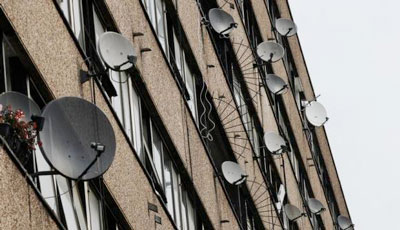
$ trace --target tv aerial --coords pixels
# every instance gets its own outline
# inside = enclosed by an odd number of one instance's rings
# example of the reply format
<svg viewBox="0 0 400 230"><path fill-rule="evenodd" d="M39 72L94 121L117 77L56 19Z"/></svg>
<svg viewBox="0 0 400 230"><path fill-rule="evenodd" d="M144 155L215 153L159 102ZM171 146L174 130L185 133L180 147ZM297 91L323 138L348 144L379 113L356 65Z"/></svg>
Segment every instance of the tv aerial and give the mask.
<svg viewBox="0 0 400 230"><path fill-rule="evenodd" d="M5 110L4 106L11 106L11 109L15 111L19 109L19 110L24 111L23 112L25 116L20 119L23 121L28 122L32 120L32 121L37 122L38 128L39 131L42 126L44 121L42 117L39 115L41 115L41 111L38 105L33 100L29 98L25 95L21 93L17 92L9 91L11 92L5 92L1 94L0 95L0 103L3 107Z"/></svg>
<svg viewBox="0 0 400 230"><path fill-rule="evenodd" d="M222 168L222 172L224 177L228 182L229 183L233 185L239 185L243 183L246 179L247 178L247 174L243 171L239 164L238 164L235 162L229 161L225 161L224 163L223 161L221 168Z"/></svg>
<svg viewBox="0 0 400 230"><path fill-rule="evenodd" d="M271 41L264 41L257 46L257 54L263 61L271 63L280 60L284 55L284 48L279 44L275 42Z"/></svg>
<svg viewBox="0 0 400 230"><path fill-rule="evenodd" d="M104 32L99 38L97 46L99 51L100 58L104 63L107 69L102 73L97 73L81 74L81 83L86 82L90 77L95 76L99 76L107 74L108 70L109 69L120 72L125 71L133 67L137 60L137 54L135 49L130 41L126 38L120 34L115 32Z"/></svg>
<svg viewBox="0 0 400 230"><path fill-rule="evenodd" d="M306 214L301 212L296 206L289 204L285 204L283 209L286 215L290 221L294 221L306 215Z"/></svg>
<svg viewBox="0 0 400 230"><path fill-rule="evenodd" d="M325 209L320 201L314 198L310 198L308 201L308 206L310 210L312 213L317 215L323 212Z"/></svg>
<svg viewBox="0 0 400 230"><path fill-rule="evenodd" d="M345 230L350 230L354 229L354 225L351 220L347 217L340 215L337 218L338 226L339 224L340 229Z"/></svg>
<svg viewBox="0 0 400 230"><path fill-rule="evenodd" d="M274 74L267 74L266 77L266 83L269 90L275 95L279 95L287 92L288 86L286 82L283 79L278 76Z"/></svg>
<svg viewBox="0 0 400 230"><path fill-rule="evenodd" d="M42 115L46 120L42 132L39 133L39 139L42 143L41 149L46 160L57 172L71 179L78 180L89 180L100 176L104 174L110 166L114 158L116 146L115 138L113 129L105 114L95 105L83 99L75 97L64 97L51 101L44 109ZM39 172L38 175L46 175L45 172Z"/></svg>
<svg viewBox="0 0 400 230"><path fill-rule="evenodd" d="M283 153L288 151L288 148L284 139L280 135L275 133L276 132L268 132L264 134L264 140L267 148L272 154L276 155L280 155Z"/></svg>
<svg viewBox="0 0 400 230"><path fill-rule="evenodd" d="M316 101L311 101L305 105L305 114L307 119L313 126L318 127L319 127L325 124L328 120L327 114L326 110L322 104Z"/></svg>
<svg viewBox="0 0 400 230"><path fill-rule="evenodd" d="M208 11L209 22L212 28L222 37L227 38L234 28L237 28L238 23L237 25L234 20L232 16L223 10L218 8L213 8Z"/></svg>
<svg viewBox="0 0 400 230"><path fill-rule="evenodd" d="M292 20L283 18L280 18L275 21L275 28L278 33L283 36L289 37L295 35L297 32L297 27L295 23Z"/></svg>

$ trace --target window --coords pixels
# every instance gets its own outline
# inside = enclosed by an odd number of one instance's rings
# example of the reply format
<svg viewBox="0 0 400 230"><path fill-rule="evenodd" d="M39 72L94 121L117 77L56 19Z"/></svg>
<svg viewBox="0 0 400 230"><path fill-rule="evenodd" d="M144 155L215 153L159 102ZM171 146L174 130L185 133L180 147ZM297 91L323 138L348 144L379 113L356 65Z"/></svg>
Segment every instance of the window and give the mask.
<svg viewBox="0 0 400 230"><path fill-rule="evenodd" d="M174 44L174 53L175 63L178 71L181 77L185 84L186 89L189 96L187 102L194 118L196 123L198 122L197 109L197 103L196 84L195 86L196 80L194 74L192 73L186 60L186 56L184 50L182 49L180 44L176 35L176 33L173 34Z"/></svg>
<svg viewBox="0 0 400 230"><path fill-rule="evenodd" d="M85 47L84 44L83 21L82 12L82 4L81 0L57 0L57 2L63 12L66 19L70 25L70 26L81 46L83 48Z"/></svg>
<svg viewBox="0 0 400 230"><path fill-rule="evenodd" d="M151 23L157 35L157 37L167 57L169 56L167 43L168 45L167 27L166 12L166 8L164 0L142 0L143 3L145 7Z"/></svg>
<svg viewBox="0 0 400 230"><path fill-rule="evenodd" d="M233 87L232 85L233 90L234 98L238 106L238 111L242 118L242 121L244 125L246 131L248 135L250 141L254 149L256 155L259 155L259 144L258 135L255 127L254 118L251 116L242 91L242 87L241 84L237 78L234 71L232 66L232 77Z"/></svg>
<svg viewBox="0 0 400 230"><path fill-rule="evenodd" d="M158 192L165 202L169 212L170 213L179 229L186 230L197 229L192 227L202 222L196 218L197 213L185 188L181 180L181 176L175 166L156 126L150 117L145 107L143 105L141 109L142 119L142 138L144 153L142 159L148 172L149 173Z"/></svg>

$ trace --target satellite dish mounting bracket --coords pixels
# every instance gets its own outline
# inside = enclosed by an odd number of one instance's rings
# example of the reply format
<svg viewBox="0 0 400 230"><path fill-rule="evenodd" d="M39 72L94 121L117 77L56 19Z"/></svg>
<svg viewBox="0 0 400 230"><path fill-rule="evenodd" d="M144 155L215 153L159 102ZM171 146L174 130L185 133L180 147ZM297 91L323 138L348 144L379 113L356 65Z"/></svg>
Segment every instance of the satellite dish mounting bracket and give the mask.
<svg viewBox="0 0 400 230"><path fill-rule="evenodd" d="M32 121L36 123L37 127L37 129L36 127L37 131L42 131L45 120L45 118L41 116L33 115L32 114L31 119Z"/></svg>
<svg viewBox="0 0 400 230"><path fill-rule="evenodd" d="M92 77L104 76L108 76L109 67L105 67L107 68L103 71L99 73L94 73L93 69L88 71L80 70L80 80L81 84L85 83L86 82ZM135 57L132 55L128 55L127 57L127 61L117 66L113 66L116 71L119 71L121 67L129 63L132 64L132 68L134 65L135 61Z"/></svg>
<svg viewBox="0 0 400 230"><path fill-rule="evenodd" d="M209 26L210 25L210 21L205 17L202 17L200 22L202 25Z"/></svg>
<svg viewBox="0 0 400 230"><path fill-rule="evenodd" d="M60 174L55 171L41 171L39 172L38 172L30 174L30 176L34 178L40 176L47 176L56 175Z"/></svg>
<svg viewBox="0 0 400 230"><path fill-rule="evenodd" d="M86 82L91 78L93 77L97 77L107 75L107 73L109 69L107 67L106 70L99 73L93 73L92 71L88 71L80 70L80 83L82 84Z"/></svg>

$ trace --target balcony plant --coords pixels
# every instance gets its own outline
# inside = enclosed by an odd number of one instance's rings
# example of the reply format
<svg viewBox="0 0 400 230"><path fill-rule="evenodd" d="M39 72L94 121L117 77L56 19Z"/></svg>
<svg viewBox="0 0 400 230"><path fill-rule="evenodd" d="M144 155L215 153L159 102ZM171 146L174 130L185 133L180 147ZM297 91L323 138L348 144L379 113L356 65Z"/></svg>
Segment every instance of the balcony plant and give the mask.
<svg viewBox="0 0 400 230"><path fill-rule="evenodd" d="M31 121L28 122L24 120L25 114L22 110L19 109L13 110L11 105L4 107L0 104L0 133L6 140L11 148L20 160L25 161L29 156L31 152L35 149L37 133L37 125L35 122Z"/></svg>

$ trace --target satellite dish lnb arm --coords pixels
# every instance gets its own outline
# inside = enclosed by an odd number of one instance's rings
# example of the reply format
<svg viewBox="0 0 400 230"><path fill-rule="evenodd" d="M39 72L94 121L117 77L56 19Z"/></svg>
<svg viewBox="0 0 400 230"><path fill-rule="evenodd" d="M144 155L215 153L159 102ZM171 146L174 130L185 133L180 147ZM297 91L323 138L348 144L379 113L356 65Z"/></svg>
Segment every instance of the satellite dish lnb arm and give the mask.
<svg viewBox="0 0 400 230"><path fill-rule="evenodd" d="M241 178L234 182L232 183L235 185L239 182L248 177L248 175L241 175Z"/></svg>
<svg viewBox="0 0 400 230"><path fill-rule="evenodd" d="M287 34L286 32L285 36L288 36L293 29L294 28L289 28Z"/></svg>
<svg viewBox="0 0 400 230"><path fill-rule="evenodd" d="M119 71L121 67L129 63L133 65L135 64L135 57L132 55L128 55L127 57L127 61L126 61L123 63L117 66L114 66L114 68L118 71Z"/></svg>
<svg viewBox="0 0 400 230"><path fill-rule="evenodd" d="M229 27L219 33L222 34L223 34L227 31L233 28L237 28L238 24L236 23L231 23Z"/></svg>
<svg viewBox="0 0 400 230"><path fill-rule="evenodd" d="M279 90L274 94L278 94L288 88L288 85L287 84L285 85Z"/></svg>
<svg viewBox="0 0 400 230"><path fill-rule="evenodd" d="M96 156L93 160L83 172L79 175L78 180L80 180L89 170L94 164L101 155L105 150L105 146L104 145L100 143L92 142L91 144L91 148L92 148L97 152Z"/></svg>

